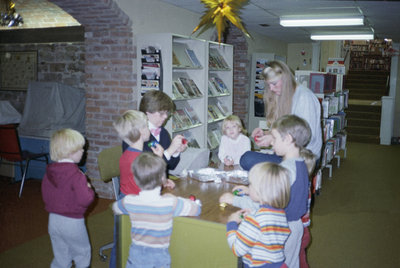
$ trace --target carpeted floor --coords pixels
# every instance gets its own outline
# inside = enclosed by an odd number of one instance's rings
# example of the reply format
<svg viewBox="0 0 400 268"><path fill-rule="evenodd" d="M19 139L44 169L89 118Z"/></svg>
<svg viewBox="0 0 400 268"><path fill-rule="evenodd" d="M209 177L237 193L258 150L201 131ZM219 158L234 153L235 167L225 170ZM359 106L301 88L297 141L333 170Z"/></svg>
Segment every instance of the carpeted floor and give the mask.
<svg viewBox="0 0 400 268"><path fill-rule="evenodd" d="M400 196L398 192L400 188L400 146L385 146L357 143L348 143L347 159L341 159L341 167L337 168L335 159L332 178L328 179L328 171L324 169L321 194L316 196L312 211L312 225L311 229L312 241L308 251L308 259L311 268L382 267L400 267L400 255L398 250L400 242ZM29 181L21 199L12 201L4 198L5 192L13 191L13 195L17 196L18 189L10 189L8 183L4 188L4 181L0 180L1 184L0 201L0 235L1 239L0 262L1 267L24 268L48 267L52 257L51 245L47 232L47 215L44 211L40 195L40 181ZM100 261L98 255L99 247L110 241L112 237L113 218L108 207L111 201L99 199L97 204L90 213L87 222L92 248L92 268L108 267L108 263ZM29 198L29 190L34 197ZM12 187L17 188L17 184Z"/></svg>

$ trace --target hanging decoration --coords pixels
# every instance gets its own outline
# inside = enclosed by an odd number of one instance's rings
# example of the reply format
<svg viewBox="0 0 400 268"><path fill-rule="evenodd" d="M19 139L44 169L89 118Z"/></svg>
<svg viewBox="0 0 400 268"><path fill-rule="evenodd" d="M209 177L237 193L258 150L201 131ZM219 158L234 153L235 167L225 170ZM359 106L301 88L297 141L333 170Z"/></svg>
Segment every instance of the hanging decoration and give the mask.
<svg viewBox="0 0 400 268"><path fill-rule="evenodd" d="M193 30L192 34L196 32L201 28L203 29L197 34L199 35L214 25L216 26L218 34L218 42L221 43L221 36L225 30L228 26L228 21L230 22L243 32L247 36L251 39L250 35L243 25L241 19L239 15L240 11L238 10L249 0L201 0L207 9L202 17L200 22L198 26Z"/></svg>
<svg viewBox="0 0 400 268"><path fill-rule="evenodd" d="M7 9L5 13L1 13L0 26L6 26L10 27L15 26L22 26L23 24L23 19L21 15L17 13L16 12L15 7L15 3L11 1L5 1L8 2L7 7Z"/></svg>

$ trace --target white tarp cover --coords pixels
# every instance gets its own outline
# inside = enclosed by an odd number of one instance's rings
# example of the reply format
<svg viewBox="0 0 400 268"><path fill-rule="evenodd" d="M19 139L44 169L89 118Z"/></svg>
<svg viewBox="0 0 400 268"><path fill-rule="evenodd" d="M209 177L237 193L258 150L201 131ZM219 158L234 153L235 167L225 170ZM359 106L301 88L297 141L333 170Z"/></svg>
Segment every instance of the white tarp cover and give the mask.
<svg viewBox="0 0 400 268"><path fill-rule="evenodd" d="M20 123L21 119L21 114L11 105L9 101L0 101L0 124L9 124Z"/></svg>
<svg viewBox="0 0 400 268"><path fill-rule="evenodd" d="M53 82L36 82L32 81L29 85L23 115L19 127L19 135L26 136L41 137L50 138L54 131L63 128L72 128L84 134L85 130L85 95L84 90L59 83Z"/></svg>

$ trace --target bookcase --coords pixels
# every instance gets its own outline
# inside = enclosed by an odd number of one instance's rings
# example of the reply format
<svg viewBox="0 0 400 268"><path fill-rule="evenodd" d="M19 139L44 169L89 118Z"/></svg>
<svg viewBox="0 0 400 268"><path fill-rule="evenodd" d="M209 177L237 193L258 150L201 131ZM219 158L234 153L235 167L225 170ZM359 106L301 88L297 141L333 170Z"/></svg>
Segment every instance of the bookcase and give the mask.
<svg viewBox="0 0 400 268"><path fill-rule="evenodd" d="M233 46L170 33L156 33L154 34L141 34L136 36L137 42L137 62L139 93L138 100L149 89L161 90L172 98L176 106L176 112L170 117L165 126L172 136L183 134L188 141L188 146L196 148L209 148L215 155L220 141L222 120L232 113L233 71ZM149 59L157 64L150 64L150 68L154 68L153 72L149 70L148 63ZM154 82L148 83L149 78L155 78ZM155 54L153 61L151 54ZM158 84L158 88L153 86Z"/></svg>
<svg viewBox="0 0 400 268"><path fill-rule="evenodd" d="M370 41L345 41L344 45L350 48L350 62L349 69L352 70L378 71L389 71L391 64L391 55L385 55L385 50L392 44L383 40L372 40Z"/></svg>

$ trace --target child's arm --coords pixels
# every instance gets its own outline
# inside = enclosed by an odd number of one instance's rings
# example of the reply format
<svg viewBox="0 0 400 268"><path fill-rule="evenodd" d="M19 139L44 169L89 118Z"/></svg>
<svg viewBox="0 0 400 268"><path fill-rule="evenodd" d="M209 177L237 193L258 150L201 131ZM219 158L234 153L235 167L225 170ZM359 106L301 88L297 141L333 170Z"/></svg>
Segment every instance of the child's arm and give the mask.
<svg viewBox="0 0 400 268"><path fill-rule="evenodd" d="M174 217L183 216L199 216L201 212L201 205L192 200L180 197L176 197L171 194L164 194L163 196L176 198L176 202L175 209L173 215Z"/></svg>
<svg viewBox="0 0 400 268"><path fill-rule="evenodd" d="M232 205L243 209L250 209L251 211L256 210L258 210L260 205L259 203L255 202L247 195L242 195L244 196L233 196Z"/></svg>
<svg viewBox="0 0 400 268"><path fill-rule="evenodd" d="M129 214L127 210L125 209L124 204L123 202L125 198L123 198L119 200L115 202L114 201L112 208L115 215Z"/></svg>
<svg viewBox="0 0 400 268"><path fill-rule="evenodd" d="M257 241L257 237L260 232L260 227L256 221L256 219L250 215L251 216L246 216L244 220L238 226L238 217L243 214L243 211L238 211L231 215L229 218L230 221L227 224L227 241L229 246L232 250L235 255L239 257L244 255L249 252L252 247L254 246ZM250 217L253 220L249 221Z"/></svg>

